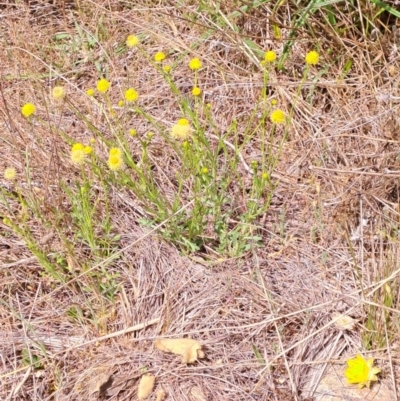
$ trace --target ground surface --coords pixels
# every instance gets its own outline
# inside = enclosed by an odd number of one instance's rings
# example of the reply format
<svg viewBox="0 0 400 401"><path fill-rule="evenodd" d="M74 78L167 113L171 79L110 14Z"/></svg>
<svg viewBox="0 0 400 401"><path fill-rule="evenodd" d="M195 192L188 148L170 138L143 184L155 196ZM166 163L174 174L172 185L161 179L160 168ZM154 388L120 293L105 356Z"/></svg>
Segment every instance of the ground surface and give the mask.
<svg viewBox="0 0 400 401"><path fill-rule="evenodd" d="M0 4L1 125L0 144L0 171L13 167L18 175L11 181L1 177L0 210L0 398L4 400L136 400L139 379L146 371L156 377L153 399L161 388L170 400L321 400L336 399L368 399L368 389L358 393L344 378L347 360L358 353L373 358L382 371L373 390L384 389L386 399L396 399L399 374L398 334L399 231L400 27L395 16L370 2L337 2L327 6L316 2L205 2L74 1L7 1ZM184 153L165 135L182 115L204 129L203 144L216 159L201 160L201 141L191 137L194 153ZM192 364L183 364L180 357L160 351L153 343L157 337L197 339L206 356ZM89 144L92 137L94 154L84 169L70 162L70 149L74 142ZM125 170L110 173L105 161L112 145L125 149ZM120 100L126 87L136 87L142 112L126 114ZM86 96L86 90L104 76L113 84L107 98ZM273 99L286 115L286 124L274 126L264 114ZM204 230L193 236L185 221L197 210L202 212ZM166 52L171 81L152 60L156 52ZM261 61L266 50L274 50L279 58L268 70L268 81ZM55 85L66 87L67 96L61 106L50 96ZM36 115L27 119L21 115L21 106L28 102L36 105ZM322 391L319 384L326 371L340 378ZM304 57L312 49L321 56L317 65L305 66ZM354 319L354 327L343 327L334 319L341 314ZM130 34L140 37L140 46L129 49L124 42ZM203 67L195 73L186 66L193 57L200 58ZM195 100L191 94L194 76L203 93ZM163 205L172 203L182 181L178 207L166 210ZM211 171L200 170L181 181L180 171L195 171L204 164ZM137 130L137 136L125 136L131 126ZM214 213L221 198L221 213Z"/></svg>

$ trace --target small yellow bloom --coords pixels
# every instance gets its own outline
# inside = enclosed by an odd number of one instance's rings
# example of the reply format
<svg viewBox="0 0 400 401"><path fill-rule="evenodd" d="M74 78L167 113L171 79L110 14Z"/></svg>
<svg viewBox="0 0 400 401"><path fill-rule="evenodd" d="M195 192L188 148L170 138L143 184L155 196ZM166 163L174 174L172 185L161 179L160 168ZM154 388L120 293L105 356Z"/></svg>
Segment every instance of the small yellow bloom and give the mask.
<svg viewBox="0 0 400 401"><path fill-rule="evenodd" d="M273 51L267 51L264 56L264 60L269 63L271 63L275 61L277 57L276 53Z"/></svg>
<svg viewBox="0 0 400 401"><path fill-rule="evenodd" d="M376 375L380 373L380 369L372 366L374 361L372 358L365 360L362 355L358 355L353 359L347 360L348 367L345 372L345 376L350 384L358 384L359 389L365 386L369 388L372 381L377 381L378 379Z"/></svg>
<svg viewBox="0 0 400 401"><path fill-rule="evenodd" d="M118 105L119 107L123 107L125 103L124 102L123 100L119 100Z"/></svg>
<svg viewBox="0 0 400 401"><path fill-rule="evenodd" d="M285 123L286 119L285 113L282 110L278 109L276 110L274 110L270 115L270 119L272 123L277 124L281 124Z"/></svg>
<svg viewBox="0 0 400 401"><path fill-rule="evenodd" d="M268 179L269 175L267 174L269 173L263 172L261 177L262 177L263 180Z"/></svg>
<svg viewBox="0 0 400 401"><path fill-rule="evenodd" d="M165 65L164 67L163 65L163 70L167 73L169 73L171 69L171 66L167 65Z"/></svg>
<svg viewBox="0 0 400 401"><path fill-rule="evenodd" d="M86 92L87 95L91 97L94 96L94 92L95 93L93 88L89 88Z"/></svg>
<svg viewBox="0 0 400 401"><path fill-rule="evenodd" d="M154 133L152 132L148 132L147 136L149 140L150 139L154 136Z"/></svg>
<svg viewBox="0 0 400 401"><path fill-rule="evenodd" d="M271 105L275 105L273 106L277 105L278 102L277 99L272 99L271 101Z"/></svg>
<svg viewBox="0 0 400 401"><path fill-rule="evenodd" d="M53 88L52 93L52 97L57 100L64 98L66 93L65 90L65 88L61 86L57 86Z"/></svg>
<svg viewBox="0 0 400 401"><path fill-rule="evenodd" d="M192 92L193 96L197 96L196 97L201 95L201 89L198 87L193 87Z"/></svg>
<svg viewBox="0 0 400 401"><path fill-rule="evenodd" d="M111 148L109 154L113 156L122 156L122 151L118 148Z"/></svg>
<svg viewBox="0 0 400 401"><path fill-rule="evenodd" d="M13 168L6 168L4 171L4 178L7 180L13 180L16 176L16 170Z"/></svg>
<svg viewBox="0 0 400 401"><path fill-rule="evenodd" d="M162 52L158 52L154 55L154 59L156 62L160 62L163 61L166 57L166 55Z"/></svg>
<svg viewBox="0 0 400 401"><path fill-rule="evenodd" d="M319 59L319 54L315 51L311 51L309 52L308 52L305 58L306 65L307 64L311 65L315 65L318 63Z"/></svg>
<svg viewBox="0 0 400 401"><path fill-rule="evenodd" d="M203 167L201 171L203 175L204 173L204 175L208 174L209 171L207 167Z"/></svg>
<svg viewBox="0 0 400 401"><path fill-rule="evenodd" d="M201 63L200 59L196 58L194 58L190 60L189 64L189 68L192 70L197 70L201 68L202 67L202 63Z"/></svg>
<svg viewBox="0 0 400 401"><path fill-rule="evenodd" d="M93 150L92 147L87 145L87 146L84 147L83 151L85 154L89 154L92 153Z"/></svg>
<svg viewBox="0 0 400 401"><path fill-rule="evenodd" d="M106 93L109 89L111 84L110 83L108 80L103 78L104 79L100 79L97 83L97 90L102 93Z"/></svg>
<svg viewBox="0 0 400 401"><path fill-rule="evenodd" d="M139 38L137 36L133 35L129 35L126 40L126 45L131 48L137 46L140 42Z"/></svg>
<svg viewBox="0 0 400 401"><path fill-rule="evenodd" d="M135 129L131 129L130 128L129 133L131 136L136 136L137 134L137 130Z"/></svg>
<svg viewBox="0 0 400 401"><path fill-rule="evenodd" d="M189 147L189 142L185 140L182 144L182 146L184 149L188 149Z"/></svg>
<svg viewBox="0 0 400 401"><path fill-rule="evenodd" d="M179 119L177 123L172 127L171 131L171 135L174 139L179 140L185 140L189 138L191 130L191 128L188 120L183 118L184 119Z"/></svg>
<svg viewBox="0 0 400 401"><path fill-rule="evenodd" d="M75 143L72 147L71 149L70 158L73 164L80 165L84 162L85 159L87 154L85 151L85 146L80 143Z"/></svg>
<svg viewBox="0 0 400 401"><path fill-rule="evenodd" d="M131 88L130 88L125 91L125 97L126 101L131 102L133 102L137 100L139 95L138 96L138 92L135 89Z"/></svg>
<svg viewBox="0 0 400 401"><path fill-rule="evenodd" d="M124 164L121 150L118 148L112 148L111 150L110 148L108 163L110 169L114 171L120 170L123 166Z"/></svg>
<svg viewBox="0 0 400 401"><path fill-rule="evenodd" d="M34 114L36 110L36 107L31 103L25 103L21 109L21 113L23 114L23 116L27 118Z"/></svg>

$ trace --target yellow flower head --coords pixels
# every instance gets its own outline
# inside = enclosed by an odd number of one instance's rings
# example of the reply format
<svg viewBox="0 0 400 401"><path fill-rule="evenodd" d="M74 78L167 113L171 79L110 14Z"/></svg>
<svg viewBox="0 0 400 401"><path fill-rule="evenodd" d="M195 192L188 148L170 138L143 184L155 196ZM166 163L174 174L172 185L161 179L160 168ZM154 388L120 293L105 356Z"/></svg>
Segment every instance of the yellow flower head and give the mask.
<svg viewBox="0 0 400 401"><path fill-rule="evenodd" d="M278 102L277 99L272 99L271 101L271 105L277 105Z"/></svg>
<svg viewBox="0 0 400 401"><path fill-rule="evenodd" d="M87 154L85 151L85 147L83 144L79 143L75 143L72 147L71 149L70 158L73 164L80 165L84 162L85 159Z"/></svg>
<svg viewBox="0 0 400 401"><path fill-rule="evenodd" d="M137 130L135 129L131 129L130 128L129 133L131 136L136 136L137 134Z"/></svg>
<svg viewBox="0 0 400 401"><path fill-rule="evenodd" d="M347 360L348 367L345 372L345 376L350 384L358 384L360 389L365 386L369 388L372 381L378 381L376 374L380 373L380 369L373 367L373 358L366 360L361 355L357 355L354 359Z"/></svg>
<svg viewBox="0 0 400 401"><path fill-rule="evenodd" d="M21 113L23 114L23 116L27 118L34 114L36 110L36 107L31 103L25 103L21 109Z"/></svg>
<svg viewBox="0 0 400 401"><path fill-rule="evenodd" d="M194 58L190 60L189 64L189 68L192 70L197 70L201 68L202 67L202 63L201 63L200 59L196 58Z"/></svg>
<svg viewBox="0 0 400 401"><path fill-rule="evenodd" d="M93 88L89 88L86 92L87 95L91 97L94 96L94 92L95 93Z"/></svg>
<svg viewBox="0 0 400 401"><path fill-rule="evenodd" d="M134 35L129 35L126 40L126 45L131 48L134 47L138 45L140 41L138 37Z"/></svg>
<svg viewBox="0 0 400 401"><path fill-rule="evenodd" d="M125 92L124 98L125 96L126 101L131 102L133 102L137 100L139 95L138 96L138 92L135 89L131 88L127 89Z"/></svg>
<svg viewBox="0 0 400 401"><path fill-rule="evenodd" d="M171 66L167 65L166 64L163 68L163 70L167 73L169 73L171 69Z"/></svg>
<svg viewBox="0 0 400 401"><path fill-rule="evenodd" d="M274 110L270 115L270 119L272 123L277 124L281 124L285 123L286 119L285 113L282 110L278 109L276 110Z"/></svg>
<svg viewBox="0 0 400 401"><path fill-rule="evenodd" d="M308 52L305 58L305 60L306 64L311 65L315 65L318 63L319 59L319 54L315 51L311 51L309 52Z"/></svg>
<svg viewBox="0 0 400 401"><path fill-rule="evenodd" d="M6 168L4 171L4 178L7 180L13 180L16 176L16 170L13 168Z"/></svg>
<svg viewBox="0 0 400 401"><path fill-rule="evenodd" d="M123 167L124 163L122 155L122 151L118 148L111 148L109 154L108 165L111 170L115 171L119 170Z"/></svg>
<svg viewBox="0 0 400 401"><path fill-rule="evenodd" d="M189 138L191 132L191 128L188 120L183 118L184 119L179 119L177 123L172 127L171 131L171 135L174 139L179 140L185 140Z"/></svg>
<svg viewBox="0 0 400 401"><path fill-rule="evenodd" d="M61 86L57 86L53 88L52 93L52 97L57 100L64 98L66 93L65 88Z"/></svg>
<svg viewBox="0 0 400 401"><path fill-rule="evenodd" d="M203 167L201 170L202 174L206 175L206 173L207 175L209 171L207 167Z"/></svg>
<svg viewBox="0 0 400 401"><path fill-rule="evenodd" d="M102 93L106 93L109 89L111 84L110 83L108 80L103 78L104 79L100 79L97 83L97 90Z"/></svg>
<svg viewBox="0 0 400 401"><path fill-rule="evenodd" d="M269 179L268 178L269 176L267 172L263 172L261 176L263 180Z"/></svg>
<svg viewBox="0 0 400 401"><path fill-rule="evenodd" d="M121 107L123 107L125 103L124 102L123 100L119 100L118 102L118 106Z"/></svg>
<svg viewBox="0 0 400 401"><path fill-rule="evenodd" d="M277 57L276 53L275 52L271 50L272 51L267 51L264 56L265 63L266 62L271 63L275 61Z"/></svg>
<svg viewBox="0 0 400 401"><path fill-rule="evenodd" d="M198 87L193 87L192 92L193 96L197 96L196 97L201 95L201 89Z"/></svg>
<svg viewBox="0 0 400 401"><path fill-rule="evenodd" d="M156 62L160 62L163 61L166 57L166 55L162 52L158 52L154 55L154 59Z"/></svg>
<svg viewBox="0 0 400 401"><path fill-rule="evenodd" d="M91 146L88 145L84 147L83 151L85 154L89 154L92 153L93 150Z"/></svg>

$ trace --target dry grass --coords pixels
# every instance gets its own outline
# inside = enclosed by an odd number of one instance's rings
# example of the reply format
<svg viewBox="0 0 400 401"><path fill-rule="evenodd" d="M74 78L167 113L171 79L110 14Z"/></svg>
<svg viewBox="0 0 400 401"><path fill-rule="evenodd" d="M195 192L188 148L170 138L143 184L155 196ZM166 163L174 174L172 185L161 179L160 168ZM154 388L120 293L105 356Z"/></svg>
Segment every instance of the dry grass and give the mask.
<svg viewBox="0 0 400 401"><path fill-rule="evenodd" d="M333 8L339 26L348 26L340 36L317 11L299 31L283 70L272 73L269 90L284 111L290 111L302 76L301 64L307 51L316 47L321 53L321 65L311 71L294 111L289 133L273 176L278 184L268 212L254 223L264 244L237 258L227 258L210 249L187 256L138 223L146 213L130 191L111 186L108 199L113 227L111 234L120 236L107 257L93 257L83 245L75 247L73 256L65 248L65 238L73 240L75 233L69 225L70 204L58 182L74 181L77 173L68 162L69 144L43 123L34 128L20 115L20 105L33 100L44 119L59 125L73 139L87 143L91 135L84 123L68 112L62 120L44 105L51 104L50 91L56 82L66 85L77 109L90 109L90 101L82 95L88 87L94 87L101 71L107 70L113 85L121 90L125 78L141 92L148 114L170 126L181 116L176 99L167 97L166 81L134 52L117 52L129 33L142 33L148 53L169 49L174 55L200 56L205 66L200 80L206 101L211 103L220 132L226 132L233 118L238 120L239 134L262 90L262 73L245 38L250 38L262 49L274 48L281 55L286 41L273 40L269 3L233 19L238 4L227 1L213 16L188 0L179 8L172 2L146 2L132 9L128 2L92 2L88 0L53 4L44 1L0 4L1 42L1 171L11 166L17 170L21 194L37 201L43 220L31 215L27 222L33 237L45 255L64 255L75 277L62 285L47 274L27 245L7 224L0 223L0 398L4 400L68 400L93 399L136 400L138 379L145 370L156 375L156 389L163 388L171 400L311 400L321 375L330 364L343 369L349 356L369 350L382 369L381 380L395 391L398 382L399 234L399 143L400 60L398 31L387 28L393 21L387 13L374 21L379 36L364 35L368 27L353 24L360 10L346 12L346 8ZM176 356L161 353L152 345L155 337L191 337L203 343L206 358L186 367ZM160 176L173 180L174 160L155 136L150 155ZM279 20L282 37L287 39L294 7L291 3L277 8L272 21ZM85 31L98 35L99 43L67 51L61 45L81 40L76 23ZM184 94L191 91L192 82L183 63L174 70L175 83ZM331 318L336 313L348 314L358 321L353 331L338 330ZM261 159L259 139L255 138L241 150L245 163ZM97 285L115 281L114 297L105 297ZM24 352L38 357L41 369L24 362ZM10 206L15 215L25 214L16 198ZM108 130L104 120L91 109L100 130ZM152 127L138 119L136 129L143 134ZM0 182L6 195L16 190L5 180ZM342 73L347 60L354 62L349 72ZM65 42L53 39L60 33L69 35ZM105 208L98 211L99 222L106 214ZM121 95L115 90L112 101L117 102ZM99 189L99 204L107 203ZM241 163L243 178L249 174ZM234 23L240 30L240 35L231 28ZM2 218L9 211L1 207ZM104 147L96 150L106 156Z"/></svg>

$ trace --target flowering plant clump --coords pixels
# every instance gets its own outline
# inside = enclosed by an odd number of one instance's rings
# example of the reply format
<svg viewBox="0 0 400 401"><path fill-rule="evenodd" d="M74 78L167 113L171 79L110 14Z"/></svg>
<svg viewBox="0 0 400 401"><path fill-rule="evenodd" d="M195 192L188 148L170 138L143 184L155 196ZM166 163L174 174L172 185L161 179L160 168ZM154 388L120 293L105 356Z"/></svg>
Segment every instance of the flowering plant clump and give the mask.
<svg viewBox="0 0 400 401"><path fill-rule="evenodd" d="M201 95L201 89L198 87L193 87L192 92L193 96L197 96L196 97Z"/></svg>
<svg viewBox="0 0 400 401"><path fill-rule="evenodd" d="M276 110L274 110L270 115L270 119L272 123L277 124L281 124L285 123L286 117L285 113L282 110L278 109Z"/></svg>
<svg viewBox="0 0 400 401"><path fill-rule="evenodd" d="M162 52L158 52L154 55L154 59L156 62L160 62L163 61L166 57L166 55Z"/></svg>
<svg viewBox="0 0 400 401"><path fill-rule="evenodd" d="M13 168L6 168L4 171L4 178L7 180L13 180L16 176L16 170Z"/></svg>
<svg viewBox="0 0 400 401"><path fill-rule="evenodd" d="M124 96L126 101L129 102L133 102L137 100L139 95L138 96L138 92L135 89L131 88L130 88L125 91L125 95Z"/></svg>
<svg viewBox="0 0 400 401"><path fill-rule="evenodd" d="M202 67L202 63L201 63L200 59L196 58L194 58L190 60L189 64L189 68L192 70L197 70L201 68Z"/></svg>
<svg viewBox="0 0 400 401"><path fill-rule="evenodd" d="M140 42L139 38L137 36L133 35L129 35L126 40L126 45L131 48L137 46Z"/></svg>
<svg viewBox="0 0 400 401"><path fill-rule="evenodd" d="M179 119L177 123L172 127L171 131L171 135L174 139L181 140L185 140L190 136L191 128L188 120L183 118Z"/></svg>
<svg viewBox="0 0 400 401"><path fill-rule="evenodd" d="M124 163L123 159L122 152L119 148L111 148L109 154L108 165L111 170L115 171L119 170L123 167Z"/></svg>
<svg viewBox="0 0 400 401"><path fill-rule="evenodd" d="M57 100L62 99L65 97L66 93L65 88L61 86L57 86L53 88L52 93L52 97Z"/></svg>
<svg viewBox="0 0 400 401"><path fill-rule="evenodd" d="M311 65L315 65L318 63L319 59L319 54L315 51L311 51L309 52L308 52L305 58L305 60L306 64Z"/></svg>
<svg viewBox="0 0 400 401"><path fill-rule="evenodd" d="M31 103L27 103L22 106L21 111L22 115L27 118L34 114L36 110L36 107Z"/></svg>
<svg viewBox="0 0 400 401"><path fill-rule="evenodd" d="M378 379L376 375L380 373L380 369L373 367L374 360L371 358L367 360L362 357L364 356L358 355L353 359L347 360L348 367L345 372L345 376L350 384L358 384L359 389L365 386L369 388L372 381L377 381Z"/></svg>
<svg viewBox="0 0 400 401"><path fill-rule="evenodd" d="M267 51L264 56L265 63L266 62L271 63L275 61L277 57L276 53L273 51Z"/></svg>
<svg viewBox="0 0 400 401"><path fill-rule="evenodd" d="M110 83L108 80L103 78L104 79L100 79L97 83L97 90L102 93L106 93L109 89L111 84Z"/></svg>

